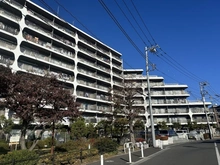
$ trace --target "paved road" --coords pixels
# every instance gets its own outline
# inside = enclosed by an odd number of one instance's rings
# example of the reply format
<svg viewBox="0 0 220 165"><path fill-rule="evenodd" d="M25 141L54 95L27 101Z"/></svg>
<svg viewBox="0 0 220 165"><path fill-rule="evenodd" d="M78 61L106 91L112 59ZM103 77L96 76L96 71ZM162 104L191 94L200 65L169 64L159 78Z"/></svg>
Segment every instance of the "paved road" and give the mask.
<svg viewBox="0 0 220 165"><path fill-rule="evenodd" d="M118 155L118 156L107 159L104 159L104 165L125 165L129 164L129 158L128 154L121 154L123 155ZM140 149L139 151L133 152L131 154L131 160L132 164L143 159L144 158L141 158L142 155ZM152 155L161 151L161 149L157 148L146 148L148 149L144 149L144 157L148 157L148 156ZM88 165L100 165L101 163L100 161L96 161L98 162L91 163Z"/></svg>
<svg viewBox="0 0 220 165"><path fill-rule="evenodd" d="M198 141L171 146L165 149L154 157L149 157L135 163L135 165L186 165L220 165L219 150L220 152L220 140L208 140L206 141Z"/></svg>
<svg viewBox="0 0 220 165"><path fill-rule="evenodd" d="M107 159L104 158L104 160L103 164L106 165L125 165L129 164L134 165L220 165L220 158L219 154L220 150L220 139L213 139L215 140L195 141L187 142L183 143L175 144L164 147L164 149L154 148L148 148L144 150L144 158L141 158L141 151L132 152L131 155L131 163L130 163L128 154L124 154L120 155ZM87 164L90 165L101 165L101 161L98 161L93 163Z"/></svg>

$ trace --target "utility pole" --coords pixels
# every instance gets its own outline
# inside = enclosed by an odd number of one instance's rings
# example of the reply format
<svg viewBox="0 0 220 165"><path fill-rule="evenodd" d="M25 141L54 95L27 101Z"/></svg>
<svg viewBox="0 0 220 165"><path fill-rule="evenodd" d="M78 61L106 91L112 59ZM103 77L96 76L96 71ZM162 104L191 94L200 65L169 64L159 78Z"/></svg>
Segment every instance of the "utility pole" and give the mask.
<svg viewBox="0 0 220 165"><path fill-rule="evenodd" d="M211 140L212 138L212 134L210 126L208 117L207 113L207 109L205 103L205 95L204 86L208 85L207 84L206 82L200 82L200 90L202 98L203 106L204 106L204 110L206 117L208 127L209 131L209 136Z"/></svg>
<svg viewBox="0 0 220 165"><path fill-rule="evenodd" d="M153 143L153 147L156 147L155 130L154 127L154 123L152 109L151 97L150 88L149 72L149 67L148 52L150 52L155 53L156 51L156 47L158 46L153 46L148 48L146 47L145 46L146 56L146 71L147 81L148 95L149 105L150 117L151 127L152 139ZM146 135L146 132L145 133Z"/></svg>

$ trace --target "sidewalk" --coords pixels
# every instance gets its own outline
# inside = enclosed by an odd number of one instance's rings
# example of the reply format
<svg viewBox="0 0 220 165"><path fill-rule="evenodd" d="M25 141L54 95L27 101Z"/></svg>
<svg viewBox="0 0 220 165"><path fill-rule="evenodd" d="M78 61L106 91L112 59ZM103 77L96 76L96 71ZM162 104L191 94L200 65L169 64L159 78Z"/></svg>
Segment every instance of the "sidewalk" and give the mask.
<svg viewBox="0 0 220 165"><path fill-rule="evenodd" d="M146 148L148 149L144 149L144 158L141 158L141 150L136 151L132 152L131 153L131 164L136 164L134 163L143 159L145 159L149 156L157 153L161 151L163 151L159 148ZM104 163L102 164L107 165L124 165L129 164L129 157L128 153L119 155L116 156L111 158L105 159L104 157ZM99 161L87 164L90 165L101 165L101 161L99 159Z"/></svg>

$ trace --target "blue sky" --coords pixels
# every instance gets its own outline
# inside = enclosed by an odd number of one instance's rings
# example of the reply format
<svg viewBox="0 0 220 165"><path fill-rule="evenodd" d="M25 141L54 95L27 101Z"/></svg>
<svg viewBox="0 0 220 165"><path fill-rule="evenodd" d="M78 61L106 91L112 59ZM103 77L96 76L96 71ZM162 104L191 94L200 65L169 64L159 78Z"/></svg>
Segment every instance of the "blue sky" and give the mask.
<svg viewBox="0 0 220 165"><path fill-rule="evenodd" d="M149 59L151 63L155 64L157 69L150 72L150 74L164 77L165 83L176 83L189 85L187 91L190 91L191 95L190 100L201 99L199 84L201 82L206 82L210 85L205 86L205 90L207 91L206 100L212 97L213 103L220 104L220 97L215 96L220 94L220 81L219 66L220 58L219 54L220 36L220 1L216 0L134 0L43 0L32 0L49 11L51 11L43 2L49 5L54 10L51 12L57 12L58 16L94 37L100 40L107 45L120 52L124 61L124 69L145 69L145 47L158 44L160 48L158 49L157 54L153 54L149 53ZM103 6L106 6L116 21L111 18Z"/></svg>

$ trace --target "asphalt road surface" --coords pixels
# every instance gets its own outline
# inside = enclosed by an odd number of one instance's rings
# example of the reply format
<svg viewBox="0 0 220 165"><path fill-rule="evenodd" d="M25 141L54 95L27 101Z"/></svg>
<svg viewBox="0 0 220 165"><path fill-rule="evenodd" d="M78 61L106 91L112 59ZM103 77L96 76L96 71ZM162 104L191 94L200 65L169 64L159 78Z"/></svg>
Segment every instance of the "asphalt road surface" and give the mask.
<svg viewBox="0 0 220 165"><path fill-rule="evenodd" d="M135 163L133 164L138 165L220 165L219 151L220 147L220 140L209 140L207 141L198 141L170 146L164 149L163 151L153 155Z"/></svg>

